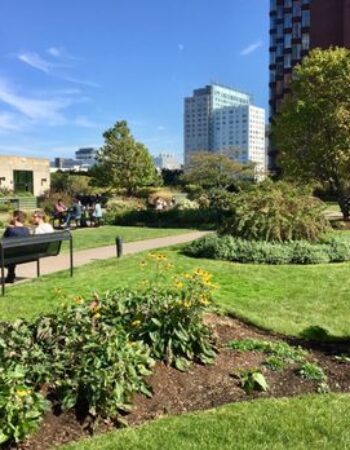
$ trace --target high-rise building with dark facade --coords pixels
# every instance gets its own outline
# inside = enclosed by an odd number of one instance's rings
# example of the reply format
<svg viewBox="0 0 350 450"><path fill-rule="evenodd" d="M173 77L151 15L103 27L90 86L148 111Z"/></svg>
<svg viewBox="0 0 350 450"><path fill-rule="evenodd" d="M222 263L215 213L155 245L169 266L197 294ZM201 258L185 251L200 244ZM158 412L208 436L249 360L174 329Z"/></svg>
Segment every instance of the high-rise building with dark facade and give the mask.
<svg viewBox="0 0 350 450"><path fill-rule="evenodd" d="M279 110L282 101L289 88L293 67L313 48L319 47L325 49L331 46L350 47L350 0L270 0L270 72L269 87L270 123ZM276 163L277 151L270 145L269 154L269 169L274 172L277 167Z"/></svg>

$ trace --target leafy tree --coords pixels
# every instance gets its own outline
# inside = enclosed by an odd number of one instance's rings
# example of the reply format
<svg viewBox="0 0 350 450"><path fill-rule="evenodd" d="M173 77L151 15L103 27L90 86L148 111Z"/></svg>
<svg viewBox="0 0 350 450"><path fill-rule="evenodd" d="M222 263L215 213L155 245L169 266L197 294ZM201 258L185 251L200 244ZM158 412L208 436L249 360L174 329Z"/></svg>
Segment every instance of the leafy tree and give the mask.
<svg viewBox="0 0 350 450"><path fill-rule="evenodd" d="M152 159L147 149L143 144L136 141L132 135L126 121L118 121L113 127L104 132L103 136L105 143L98 153L96 166L91 171L95 184L102 187L113 188L125 188L130 196L140 187L152 185L159 183L160 179L157 173Z"/></svg>
<svg viewBox="0 0 350 450"><path fill-rule="evenodd" d="M185 168L185 173L183 179L184 183L197 185L205 189L217 188L220 189L227 189L237 183L241 178L252 178L253 174L253 164L242 164L236 161L230 156L230 152L224 153L199 152L192 154Z"/></svg>
<svg viewBox="0 0 350 450"><path fill-rule="evenodd" d="M58 171L58 172L51 174L51 193L65 193L71 196L78 194L88 195L94 193L94 188L90 184L91 178L85 174L78 174Z"/></svg>
<svg viewBox="0 0 350 450"><path fill-rule="evenodd" d="M344 217L349 219L350 207L349 197L350 191L350 50L343 48L335 48L327 50L314 49L295 69L293 79L291 83L291 94L284 102L273 127L273 137L279 152L279 163L286 177L307 182L313 181L321 188L328 189L335 193Z"/></svg>

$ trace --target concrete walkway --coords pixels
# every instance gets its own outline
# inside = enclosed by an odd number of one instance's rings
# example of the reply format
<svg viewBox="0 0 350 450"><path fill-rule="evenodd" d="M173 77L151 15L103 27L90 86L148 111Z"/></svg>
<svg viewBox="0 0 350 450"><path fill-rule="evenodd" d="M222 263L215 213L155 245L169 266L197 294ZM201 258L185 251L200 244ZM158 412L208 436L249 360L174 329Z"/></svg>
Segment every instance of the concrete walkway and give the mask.
<svg viewBox="0 0 350 450"><path fill-rule="evenodd" d="M179 235L152 239L127 243L123 244L123 254L125 255L138 253L143 251L152 250L189 242L205 235L208 232L201 232L198 231ZM82 250L74 252L74 268L98 260L102 260L114 257L116 256L116 246L110 246L100 247L92 249ZM69 253L64 253L56 257L45 258L41 260L41 275L48 274L67 269L69 269ZM26 263L18 266L16 272L18 279L22 281L36 277L36 263Z"/></svg>

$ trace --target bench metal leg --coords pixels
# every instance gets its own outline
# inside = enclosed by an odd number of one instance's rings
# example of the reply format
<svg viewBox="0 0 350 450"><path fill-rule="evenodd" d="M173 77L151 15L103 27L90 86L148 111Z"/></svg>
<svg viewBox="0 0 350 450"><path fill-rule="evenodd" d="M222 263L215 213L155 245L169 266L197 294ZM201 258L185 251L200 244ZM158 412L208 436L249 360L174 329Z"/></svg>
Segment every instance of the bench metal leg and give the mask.
<svg viewBox="0 0 350 450"><path fill-rule="evenodd" d="M40 261L38 258L37 263L37 277L40 277Z"/></svg>
<svg viewBox="0 0 350 450"><path fill-rule="evenodd" d="M70 238L70 274L72 278L73 276L73 240L71 236Z"/></svg>
<svg viewBox="0 0 350 450"><path fill-rule="evenodd" d="M2 296L6 295L5 294L5 278L4 261L4 251L2 247L1 248L1 284Z"/></svg>

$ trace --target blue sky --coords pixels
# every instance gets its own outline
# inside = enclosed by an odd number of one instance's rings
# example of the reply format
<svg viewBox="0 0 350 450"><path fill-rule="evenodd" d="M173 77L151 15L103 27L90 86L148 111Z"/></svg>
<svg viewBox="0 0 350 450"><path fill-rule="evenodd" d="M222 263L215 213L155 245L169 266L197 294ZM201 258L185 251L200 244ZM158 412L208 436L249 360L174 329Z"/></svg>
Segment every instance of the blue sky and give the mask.
<svg viewBox="0 0 350 450"><path fill-rule="evenodd" d="M180 159L183 152L182 129L183 97L191 95L192 90L214 81L229 85L253 94L256 104L266 108L268 92L268 0L17 0L0 0L0 154L15 154L40 157L73 156L76 149L83 146L99 146L103 143L102 132L117 120L127 119L135 137L147 145L153 155L166 150L173 153Z"/></svg>

